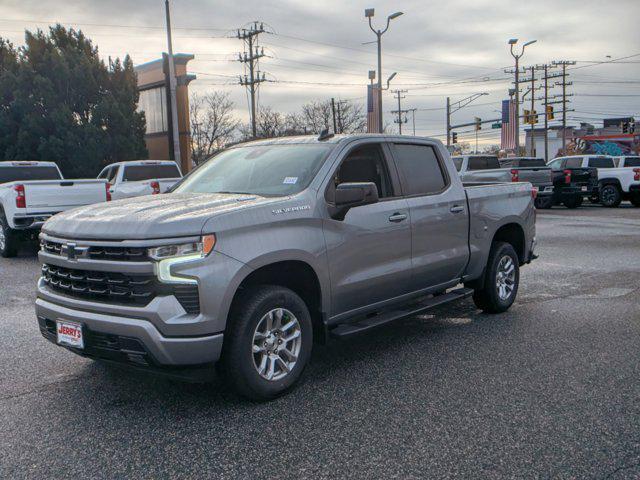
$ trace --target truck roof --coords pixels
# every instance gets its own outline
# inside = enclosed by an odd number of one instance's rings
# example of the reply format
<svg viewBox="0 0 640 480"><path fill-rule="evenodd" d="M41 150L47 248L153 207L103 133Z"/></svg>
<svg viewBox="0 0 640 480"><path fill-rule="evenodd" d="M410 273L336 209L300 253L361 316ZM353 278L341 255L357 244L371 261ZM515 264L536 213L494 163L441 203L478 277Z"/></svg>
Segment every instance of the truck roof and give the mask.
<svg viewBox="0 0 640 480"><path fill-rule="evenodd" d="M405 140L410 139L427 140L439 142L439 140L430 137L412 136L405 135L369 134L364 133L360 134L340 134L328 136L322 139L317 135L309 135L282 137L263 139L240 143L229 148L248 145L265 145L288 144L336 144L359 139L372 139L397 140Z"/></svg>
<svg viewBox="0 0 640 480"><path fill-rule="evenodd" d="M57 166L56 162L44 161L39 161L17 160L11 160L9 161L0 161L0 167L23 166L39 166L46 167Z"/></svg>
<svg viewBox="0 0 640 480"><path fill-rule="evenodd" d="M154 160L151 159L147 160L139 160L123 161L111 163L107 167L123 165L163 165L172 164L177 165L176 161L170 160Z"/></svg>

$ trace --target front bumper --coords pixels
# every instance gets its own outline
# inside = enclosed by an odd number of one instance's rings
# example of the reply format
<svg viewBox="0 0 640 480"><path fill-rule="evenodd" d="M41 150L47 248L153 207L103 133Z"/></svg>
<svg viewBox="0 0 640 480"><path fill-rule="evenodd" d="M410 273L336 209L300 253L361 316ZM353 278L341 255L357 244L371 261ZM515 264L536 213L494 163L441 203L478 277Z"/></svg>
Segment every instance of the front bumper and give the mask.
<svg viewBox="0 0 640 480"><path fill-rule="evenodd" d="M36 313L41 332L45 338L55 343L55 320L65 320L82 324L87 340L87 348L83 350L68 348L75 353L89 357L115 361L136 366L155 368L199 366L216 362L220 357L223 340L223 334L189 337L168 337L161 334L152 323L146 320L93 312L71 309L39 297L36 301Z"/></svg>

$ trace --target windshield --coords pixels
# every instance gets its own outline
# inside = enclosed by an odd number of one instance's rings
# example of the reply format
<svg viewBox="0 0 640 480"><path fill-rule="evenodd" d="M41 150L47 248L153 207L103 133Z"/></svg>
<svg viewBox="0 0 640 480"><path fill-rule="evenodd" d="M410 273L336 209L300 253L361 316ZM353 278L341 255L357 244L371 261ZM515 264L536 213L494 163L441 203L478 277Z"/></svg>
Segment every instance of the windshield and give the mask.
<svg viewBox="0 0 640 480"><path fill-rule="evenodd" d="M267 196L279 196L296 194L306 188L317 172L333 146L329 144L278 144L276 145L261 145L232 148L215 156L188 176L172 191L182 193L243 193Z"/></svg>
<svg viewBox="0 0 640 480"><path fill-rule="evenodd" d="M16 181L43 180L58 180L62 178L57 168L53 166L4 166L0 168L0 183L6 183Z"/></svg>
<svg viewBox="0 0 640 480"><path fill-rule="evenodd" d="M455 167L458 172L461 170L463 162L463 159L459 157L453 157L452 159Z"/></svg>

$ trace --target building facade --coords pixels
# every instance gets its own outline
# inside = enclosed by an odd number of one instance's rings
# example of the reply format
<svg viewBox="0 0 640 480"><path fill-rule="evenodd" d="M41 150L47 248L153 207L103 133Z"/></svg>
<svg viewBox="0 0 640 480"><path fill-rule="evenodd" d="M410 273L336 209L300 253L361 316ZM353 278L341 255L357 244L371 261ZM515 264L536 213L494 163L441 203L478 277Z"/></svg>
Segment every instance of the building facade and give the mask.
<svg viewBox="0 0 640 480"><path fill-rule="evenodd" d="M138 110L145 112L146 124L145 142L151 159L173 160L173 136L171 104L169 97L169 78L168 55L164 53L162 58L135 67L138 79L139 101ZM187 63L195 57L189 54L174 54L174 61L176 76L176 97L179 139L180 143L181 169L185 174L192 169L191 150L191 138L189 116L189 101L188 84L197 77L187 73Z"/></svg>

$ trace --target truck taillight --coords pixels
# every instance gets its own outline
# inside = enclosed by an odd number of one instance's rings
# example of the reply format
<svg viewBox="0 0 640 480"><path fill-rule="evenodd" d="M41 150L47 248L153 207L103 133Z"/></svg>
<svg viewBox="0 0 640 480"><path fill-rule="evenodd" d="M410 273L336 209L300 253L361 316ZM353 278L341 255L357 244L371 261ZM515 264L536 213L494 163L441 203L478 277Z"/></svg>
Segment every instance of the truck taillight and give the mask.
<svg viewBox="0 0 640 480"><path fill-rule="evenodd" d="M640 168L635 168L633 169L634 175L634 181L640 181Z"/></svg>
<svg viewBox="0 0 640 480"><path fill-rule="evenodd" d="M111 190L111 184L107 182L105 185L106 191L106 201L111 201L112 199L111 193L110 188Z"/></svg>
<svg viewBox="0 0 640 480"><path fill-rule="evenodd" d="M19 208L26 208L26 201L25 188L23 184L19 184L14 186L14 190L16 193L16 207Z"/></svg>
<svg viewBox="0 0 640 480"><path fill-rule="evenodd" d="M160 185L158 181L153 181L149 183L152 188L153 189L152 194L160 194Z"/></svg>
<svg viewBox="0 0 640 480"><path fill-rule="evenodd" d="M511 176L511 181L514 182L519 182L519 175L518 170L514 169L512 169L510 170Z"/></svg>
<svg viewBox="0 0 640 480"><path fill-rule="evenodd" d="M566 185L571 183L571 170L565 170L563 171L565 178L564 180Z"/></svg>
<svg viewBox="0 0 640 480"><path fill-rule="evenodd" d="M537 197L538 193L538 189L537 187L533 187L531 191L531 195L533 200L535 200Z"/></svg>

